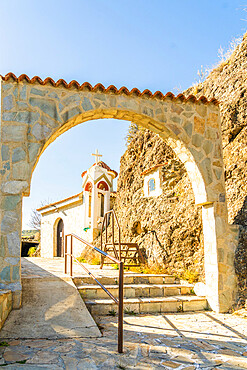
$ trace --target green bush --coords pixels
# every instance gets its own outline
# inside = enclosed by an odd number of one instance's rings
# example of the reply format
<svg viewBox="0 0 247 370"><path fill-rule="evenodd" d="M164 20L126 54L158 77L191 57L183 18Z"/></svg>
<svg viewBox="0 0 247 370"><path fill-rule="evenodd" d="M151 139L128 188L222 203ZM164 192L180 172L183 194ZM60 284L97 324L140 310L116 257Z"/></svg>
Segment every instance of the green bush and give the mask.
<svg viewBox="0 0 247 370"><path fill-rule="evenodd" d="M35 254L37 247L30 247L28 251L28 256L31 257Z"/></svg>

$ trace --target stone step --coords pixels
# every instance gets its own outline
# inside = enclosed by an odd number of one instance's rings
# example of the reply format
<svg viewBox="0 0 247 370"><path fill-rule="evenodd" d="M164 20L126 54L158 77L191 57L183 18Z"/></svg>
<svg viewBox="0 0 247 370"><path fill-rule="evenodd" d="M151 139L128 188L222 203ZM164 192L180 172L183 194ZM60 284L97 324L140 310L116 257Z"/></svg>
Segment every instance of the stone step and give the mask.
<svg viewBox="0 0 247 370"><path fill-rule="evenodd" d="M207 301L205 297L189 296L173 296L171 297L141 298L128 298L124 299L124 313L127 314L155 313L176 312L201 311L208 309ZM112 314L117 314L118 310L118 305L110 299L88 299L84 301L90 312L94 316L102 316Z"/></svg>
<svg viewBox="0 0 247 370"><path fill-rule="evenodd" d="M175 284L180 282L174 276L165 274L137 274L125 273L124 276L124 283L125 285L132 284ZM98 277L96 276L100 283L104 285L118 285L118 277L104 277L102 276ZM90 284L90 285L94 283L94 280L89 276L81 277L83 276L78 276L73 278L75 285Z"/></svg>
<svg viewBox="0 0 247 370"><path fill-rule="evenodd" d="M172 296L183 295L187 295L192 294L193 285L169 284L158 284L154 285L148 284L134 284L130 285L124 285L124 297L128 298L132 298L151 297L149 298L158 297ZM109 297L105 291L98 285L81 285L77 287L83 299L94 299L107 298ZM104 285L114 297L118 297L118 285Z"/></svg>

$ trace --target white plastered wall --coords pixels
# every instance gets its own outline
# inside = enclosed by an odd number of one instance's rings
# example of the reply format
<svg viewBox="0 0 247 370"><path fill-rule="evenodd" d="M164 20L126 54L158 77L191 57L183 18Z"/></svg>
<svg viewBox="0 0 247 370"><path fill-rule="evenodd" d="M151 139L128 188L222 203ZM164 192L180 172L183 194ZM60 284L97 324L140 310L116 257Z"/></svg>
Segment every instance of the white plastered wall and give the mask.
<svg viewBox="0 0 247 370"><path fill-rule="evenodd" d="M77 204L77 205L61 209L57 212L43 213L41 223L41 257L52 258L56 256L56 230L57 224L59 219L62 219L64 223L64 236L67 234L73 233L90 242L92 238L90 230L86 231L83 230L85 226L84 223L84 204ZM73 238L73 254L76 256L80 256L83 249L83 244ZM68 249L70 244L68 242Z"/></svg>

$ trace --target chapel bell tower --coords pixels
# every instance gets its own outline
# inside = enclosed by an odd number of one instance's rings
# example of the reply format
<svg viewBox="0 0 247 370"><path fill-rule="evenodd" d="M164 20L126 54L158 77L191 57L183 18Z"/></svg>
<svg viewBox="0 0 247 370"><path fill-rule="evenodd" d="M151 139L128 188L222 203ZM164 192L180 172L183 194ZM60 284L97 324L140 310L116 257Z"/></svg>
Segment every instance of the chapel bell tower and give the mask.
<svg viewBox="0 0 247 370"><path fill-rule="evenodd" d="M92 234L92 239L95 239L99 234L104 216L105 213L110 210L110 197L113 192L113 179L117 177L117 172L111 169L107 164L98 159L103 156L99 154L98 150L96 150L96 153L91 155L95 157L95 163L86 171L81 174L82 178L83 199L85 203L84 216L85 223L86 228L90 229Z"/></svg>

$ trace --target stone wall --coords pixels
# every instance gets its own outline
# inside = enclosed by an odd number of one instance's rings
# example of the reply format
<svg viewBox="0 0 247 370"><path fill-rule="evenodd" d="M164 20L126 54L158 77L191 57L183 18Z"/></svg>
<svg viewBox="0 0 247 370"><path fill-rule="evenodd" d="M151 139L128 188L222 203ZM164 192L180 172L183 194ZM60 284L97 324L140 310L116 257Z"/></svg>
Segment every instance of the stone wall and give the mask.
<svg viewBox="0 0 247 370"><path fill-rule="evenodd" d="M1 329L10 312L12 309L12 292L9 290L0 290L0 329Z"/></svg>

